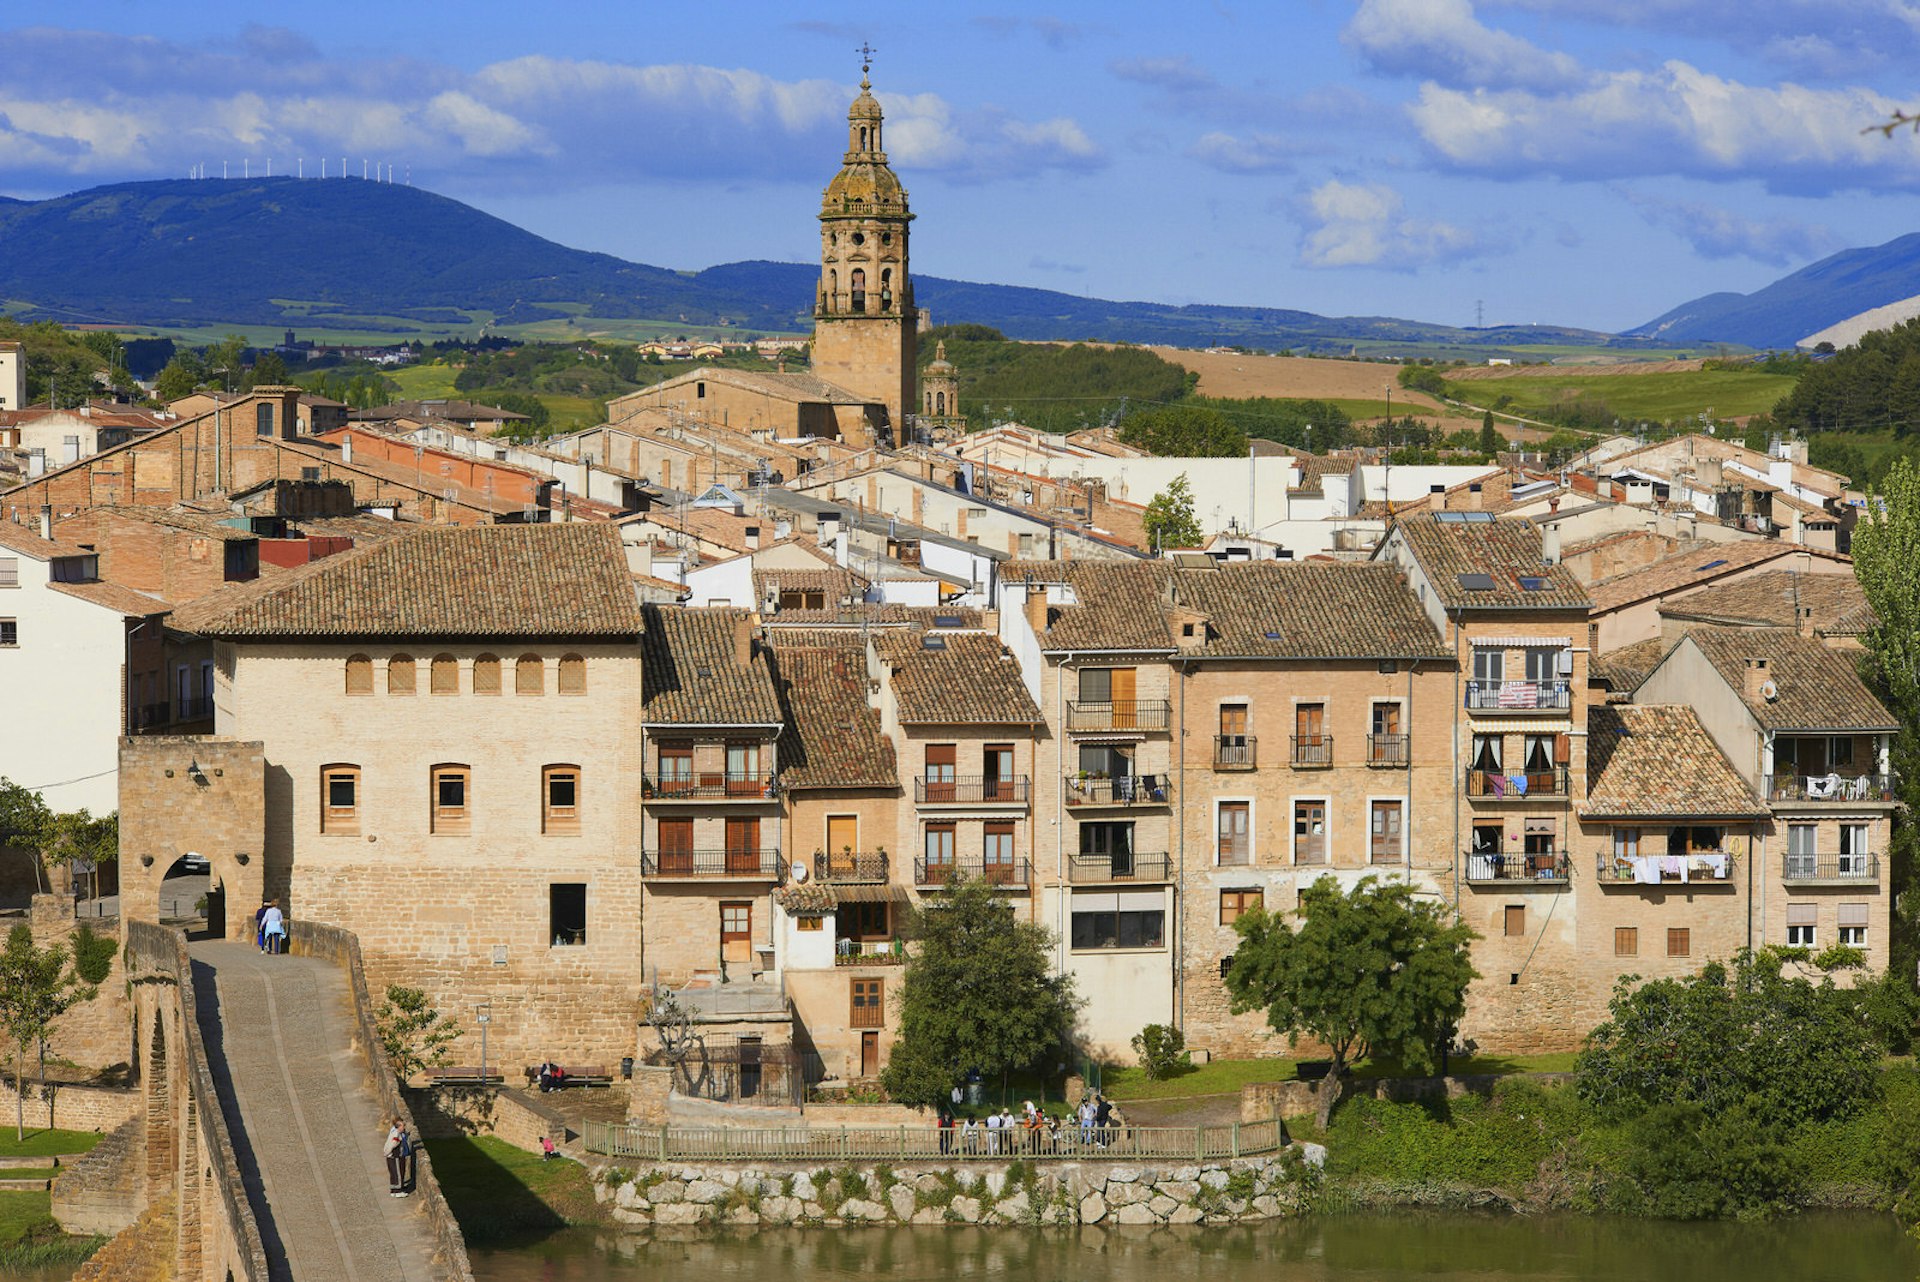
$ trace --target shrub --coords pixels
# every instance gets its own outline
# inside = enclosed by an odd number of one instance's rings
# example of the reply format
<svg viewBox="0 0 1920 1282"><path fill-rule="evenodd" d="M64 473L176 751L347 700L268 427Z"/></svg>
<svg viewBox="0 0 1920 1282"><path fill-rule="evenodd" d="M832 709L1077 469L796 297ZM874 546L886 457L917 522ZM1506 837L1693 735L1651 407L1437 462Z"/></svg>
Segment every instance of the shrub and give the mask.
<svg viewBox="0 0 1920 1282"><path fill-rule="evenodd" d="M1132 1045L1149 1080L1163 1080L1192 1068L1191 1060L1185 1049L1183 1032L1176 1027L1159 1024L1149 1024L1132 1038Z"/></svg>
<svg viewBox="0 0 1920 1282"><path fill-rule="evenodd" d="M76 928L70 938L74 967L81 979L88 984L97 985L104 981L109 973L113 959L118 949L118 942L110 937L100 935L84 924Z"/></svg>

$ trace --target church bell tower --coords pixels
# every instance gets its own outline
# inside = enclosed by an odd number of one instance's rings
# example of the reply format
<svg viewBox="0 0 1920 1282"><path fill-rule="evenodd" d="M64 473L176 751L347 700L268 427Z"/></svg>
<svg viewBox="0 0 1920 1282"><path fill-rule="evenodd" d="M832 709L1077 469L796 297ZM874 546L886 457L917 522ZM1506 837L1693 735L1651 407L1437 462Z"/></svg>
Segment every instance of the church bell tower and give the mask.
<svg viewBox="0 0 1920 1282"><path fill-rule="evenodd" d="M890 168L882 141L882 109L871 93L870 62L864 62L861 90L851 105L848 118L849 137L842 167L825 189L820 213L822 266L816 296L812 365L815 376L886 406L888 421L884 429L896 442L905 436L905 416L916 408L917 315L909 273L908 242L911 219L906 192Z"/></svg>

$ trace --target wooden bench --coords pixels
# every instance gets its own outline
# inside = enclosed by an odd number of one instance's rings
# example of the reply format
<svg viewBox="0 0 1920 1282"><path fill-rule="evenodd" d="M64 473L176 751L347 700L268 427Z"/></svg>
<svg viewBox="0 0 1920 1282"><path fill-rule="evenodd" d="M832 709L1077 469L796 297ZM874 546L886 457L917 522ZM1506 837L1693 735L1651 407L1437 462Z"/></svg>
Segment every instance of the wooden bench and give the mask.
<svg viewBox="0 0 1920 1282"><path fill-rule="evenodd" d="M563 1071L558 1087L563 1089L578 1086L610 1087L614 1076L613 1071L605 1065L578 1065L561 1063L556 1065ZM524 1074L529 1087L539 1089L539 1065L524 1067Z"/></svg>
<svg viewBox="0 0 1920 1282"><path fill-rule="evenodd" d="M479 1085L504 1083L504 1074L499 1070L488 1068L483 1075L480 1066L447 1066L428 1069L425 1075L432 1084L460 1084Z"/></svg>

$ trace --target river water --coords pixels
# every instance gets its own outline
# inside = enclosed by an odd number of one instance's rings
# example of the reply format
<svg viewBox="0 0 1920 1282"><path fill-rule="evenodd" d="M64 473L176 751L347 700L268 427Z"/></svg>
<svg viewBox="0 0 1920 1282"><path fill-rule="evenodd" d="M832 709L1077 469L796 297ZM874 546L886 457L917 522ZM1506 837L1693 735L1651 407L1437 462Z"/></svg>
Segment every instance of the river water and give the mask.
<svg viewBox="0 0 1920 1282"><path fill-rule="evenodd" d="M993 1282L1302 1282L1910 1282L1920 1275L1920 1252L1889 1216L1809 1214L1761 1224L1688 1224L1589 1217L1524 1217L1431 1213L1367 1213L1227 1229L1135 1230L1084 1228L1077 1231L940 1228L776 1230L653 1238L574 1230L514 1250L472 1252L478 1282L844 1282L936 1282L961 1278Z"/></svg>

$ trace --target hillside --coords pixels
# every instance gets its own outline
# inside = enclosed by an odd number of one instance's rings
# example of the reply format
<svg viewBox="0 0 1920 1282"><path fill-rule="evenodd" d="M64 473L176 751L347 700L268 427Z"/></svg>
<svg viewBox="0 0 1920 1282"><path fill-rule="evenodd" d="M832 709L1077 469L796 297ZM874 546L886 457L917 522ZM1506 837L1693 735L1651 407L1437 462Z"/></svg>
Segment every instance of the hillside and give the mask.
<svg viewBox="0 0 1920 1282"><path fill-rule="evenodd" d="M446 197L405 185L279 177L242 180L175 180L110 185L38 202L0 201L0 307L25 317L182 330L243 325L432 338L489 324L506 327L578 322L577 332L594 332L596 321L656 322L666 327L798 332L808 329L816 269L806 264L742 262L686 273L567 248ZM1465 329L1386 317L1331 318L1279 308L1108 301L1053 292L916 275L917 299L939 322L968 321L991 325L1016 338L1085 339L1200 347L1232 344L1299 351L1385 353L1414 346L1478 357L1530 347L1639 349L1650 342L1554 326Z"/></svg>
<svg viewBox="0 0 1920 1282"><path fill-rule="evenodd" d="M1727 342L1759 348L1791 349L1801 341L1870 310L1895 304L1920 294L1920 233L1912 233L1879 246L1843 250L1750 294L1718 292L1692 300L1626 333L1634 337L1676 344Z"/></svg>

